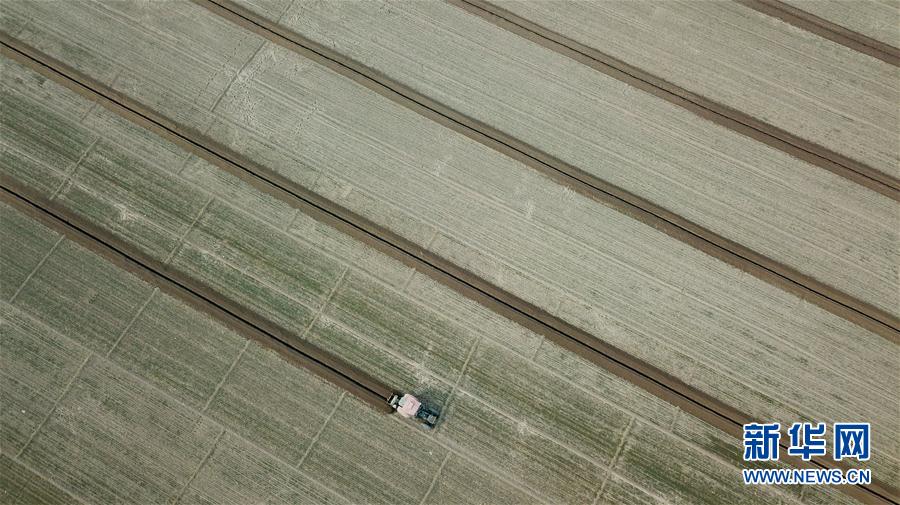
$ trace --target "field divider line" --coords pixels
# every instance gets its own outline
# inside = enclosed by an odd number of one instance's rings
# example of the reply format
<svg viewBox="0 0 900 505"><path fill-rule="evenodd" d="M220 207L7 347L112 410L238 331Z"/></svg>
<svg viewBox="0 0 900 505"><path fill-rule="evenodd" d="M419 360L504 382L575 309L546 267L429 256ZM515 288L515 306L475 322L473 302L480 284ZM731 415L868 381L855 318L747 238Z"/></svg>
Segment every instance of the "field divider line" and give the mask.
<svg viewBox="0 0 900 505"><path fill-rule="evenodd" d="M480 335L473 341L472 345L467 354L464 362L460 369L460 372L453 386L453 390L451 391L451 395L457 391L467 372L470 364L479 347L483 342L484 336ZM450 399L448 397L448 405Z"/></svg>
<svg viewBox="0 0 900 505"><path fill-rule="evenodd" d="M214 112L223 98L227 95L231 88L250 63L252 62L267 43L268 41L264 40L259 46L242 65L239 70L235 72L228 84L223 90L209 110L210 112Z"/></svg>
<svg viewBox="0 0 900 505"><path fill-rule="evenodd" d="M60 395L56 400L51 408L44 417L41 422L33 431L26 442L16 455L16 459L20 459L40 431L47 423L56 411L59 405L69 392L72 386L76 381L87 364L94 355L93 351L90 351L68 382Z"/></svg>
<svg viewBox="0 0 900 505"><path fill-rule="evenodd" d="M530 361L535 362L536 362L542 348L544 344L545 339L541 338L536 347L534 351L529 358Z"/></svg>
<svg viewBox="0 0 900 505"><path fill-rule="evenodd" d="M350 266L346 265L342 270L338 278L321 304L300 335L301 339L305 339L310 332L321 317L337 292L343 285L350 270Z"/></svg>
<svg viewBox="0 0 900 505"><path fill-rule="evenodd" d="M109 358L144 311L158 291L158 288L154 287L151 291L147 298L141 305L127 324L119 334L115 342L105 354L106 357Z"/></svg>
<svg viewBox="0 0 900 505"><path fill-rule="evenodd" d="M327 427L329 423L337 411L343 400L346 394L345 392L341 392L336 401L333 407L327 416L322 425L317 431L302 455L294 467L299 470L302 466Z"/></svg>
<svg viewBox="0 0 900 505"><path fill-rule="evenodd" d="M434 122L459 133L533 169L559 184L645 224L736 268L896 343L900 344L900 319L885 311L701 226L646 199L605 181L482 122L462 114L372 69L227 0L191 0L213 13L331 70ZM830 162L824 163L858 183L900 201L900 181L895 181L896 188ZM462 0L449 0L451 4L497 23L511 24L472 3ZM649 90L688 104L687 100L661 88L649 86ZM702 107L697 110L709 116L710 120L722 120L725 116L710 112ZM636 86L642 81L623 72L612 69ZM803 151L795 147L784 147L798 157L804 156ZM746 134L754 129L743 125Z"/></svg>
<svg viewBox="0 0 900 505"><path fill-rule="evenodd" d="M300 211L295 208L290 218L284 226L282 231L288 234L291 234L291 231L299 216Z"/></svg>
<svg viewBox="0 0 900 505"><path fill-rule="evenodd" d="M634 425L637 421L635 416L632 416L625 428L619 443L612 457L603 481L597 491L593 501L593 505L597 505L613 473L616 465L626 443L631 430Z"/></svg>
<svg viewBox="0 0 900 505"><path fill-rule="evenodd" d="M66 187L68 185L72 184L77 174L79 168L83 162L102 138L98 137L94 140L93 140L81 155L73 166L71 170L64 179L54 191L49 199L53 200L56 199L59 195Z"/></svg>
<svg viewBox="0 0 900 505"><path fill-rule="evenodd" d="M452 451L448 450L447 453L436 470L428 488L419 503L419 505L425 505L429 497L436 485L444 468L449 460L453 453Z"/></svg>
<svg viewBox="0 0 900 505"><path fill-rule="evenodd" d="M31 279L35 274L64 240L65 236L61 235L49 249L47 253L43 256L35 266L29 273L10 298L8 302L11 306L15 300Z"/></svg>
<svg viewBox="0 0 900 505"><path fill-rule="evenodd" d="M452 385L449 393L442 407L442 412L446 411L450 408L452 401L457 395L470 363L477 349L481 344L485 336L478 335L473 341L472 345L468 351L464 362L461 368L458 376ZM434 433L433 431L427 435L434 439Z"/></svg>
<svg viewBox="0 0 900 505"><path fill-rule="evenodd" d="M205 414L216 395L218 394L232 372L236 367L249 346L251 341L248 339L232 361L228 369L227 369L200 411L203 414Z"/></svg>
<svg viewBox="0 0 900 505"><path fill-rule="evenodd" d="M504 474L492 464L479 456L464 453L460 449L453 446L452 444L435 439L435 443L446 449L452 454L466 463L477 467L486 474L528 496L535 501L529 502L544 505L557 505L556 503L547 501L547 499L539 495L534 491L513 479L513 475L509 473Z"/></svg>
<svg viewBox="0 0 900 505"><path fill-rule="evenodd" d="M199 156L254 187L301 210L312 218L330 226L417 270L466 297L579 355L740 440L743 424L753 421L752 417L689 385L669 374L512 294L390 230L331 201L295 182L174 121L25 44L2 35L0 39L0 52L118 114ZM392 390L359 370L353 372L376 386L382 401L374 401L373 391L344 375L343 381L308 363L297 362L356 394L377 409L389 411L386 401ZM243 321L242 332L256 336L265 346L273 337L259 338L260 327L247 328L248 318L279 334L285 331L246 308L230 303L227 321ZM870 503L881 503L895 492L877 481L865 486L845 486L845 491ZM201 285L186 298L180 290L172 291L189 303L220 319L223 306L198 302L209 289ZM800 468L845 468L844 463L818 457L809 463L789 456L786 462ZM6 189L4 199L17 198L59 220L58 216ZM114 255L110 258L130 270L134 270L134 259L117 251L125 260ZM93 229L96 225L74 216L68 216L81 226ZM93 237L87 243L109 247L108 243ZM95 230L109 241L120 241L103 230ZM335 357L310 349L323 359L340 361ZM197 282L181 275L181 282ZM164 267L167 275L180 274ZM289 348L285 341L275 337L276 341ZM54 202L41 202L53 208ZM137 257L144 257L143 253L136 251Z"/></svg>
<svg viewBox="0 0 900 505"><path fill-rule="evenodd" d="M209 451L205 455L196 469L182 487L175 499L172 505L176 505L180 504L183 497L186 492L212 456L221 440L224 436L226 432L225 428L221 426L221 431L217 436Z"/></svg>
<svg viewBox="0 0 900 505"><path fill-rule="evenodd" d="M193 219L189 225L174 246L172 250L166 257L163 264L168 265L177 253L183 246L188 236L198 222L215 199L215 196L210 196L201 208L197 215Z"/></svg>
<svg viewBox="0 0 900 505"><path fill-rule="evenodd" d="M403 283L400 289L400 293L408 293L408 288L415 276L417 270L412 269L410 273ZM440 233L439 229L435 229L428 241L423 245L424 249L430 250L433 244L436 240Z"/></svg>

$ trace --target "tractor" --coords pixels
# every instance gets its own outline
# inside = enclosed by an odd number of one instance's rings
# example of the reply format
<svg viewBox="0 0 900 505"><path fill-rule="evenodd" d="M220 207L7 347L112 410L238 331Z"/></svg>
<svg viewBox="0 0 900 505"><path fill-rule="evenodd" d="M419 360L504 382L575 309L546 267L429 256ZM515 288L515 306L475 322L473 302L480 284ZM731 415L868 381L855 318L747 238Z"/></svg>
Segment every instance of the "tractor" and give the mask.
<svg viewBox="0 0 900 505"><path fill-rule="evenodd" d="M432 429L436 425L438 418L438 414L428 409L414 396L410 394L393 393L388 402L390 406L398 412L403 417L417 419L424 429Z"/></svg>

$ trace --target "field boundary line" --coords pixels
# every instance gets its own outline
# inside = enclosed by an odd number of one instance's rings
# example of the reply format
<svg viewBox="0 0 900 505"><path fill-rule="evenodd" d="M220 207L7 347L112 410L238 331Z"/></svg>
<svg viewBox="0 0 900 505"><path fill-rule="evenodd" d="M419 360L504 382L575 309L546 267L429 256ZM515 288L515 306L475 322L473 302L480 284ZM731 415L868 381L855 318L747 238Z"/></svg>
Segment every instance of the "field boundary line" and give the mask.
<svg viewBox="0 0 900 505"><path fill-rule="evenodd" d="M63 241L65 237L61 235L42 257L32 270L29 273L16 290L8 301L11 306L18 296L32 278Z"/></svg>
<svg viewBox="0 0 900 505"><path fill-rule="evenodd" d="M325 419L321 427L317 431L299 460L293 467L299 470L310 454L313 450L315 445L318 441L339 408L344 398L346 393L342 391L335 402L333 407Z"/></svg>
<svg viewBox="0 0 900 505"><path fill-rule="evenodd" d="M618 475L615 471L615 467L627 441L633 427L637 420L636 416L632 416L623 431L622 437L616 449L608 466L606 475L598 489L592 503L594 505L598 505L601 498L610 479L615 472L618 477Z"/></svg>
<svg viewBox="0 0 900 505"><path fill-rule="evenodd" d="M171 251L167 255L163 263L167 265L171 263L172 260L181 249L183 249L185 243L188 236L193 230L196 225L216 198L214 195L210 195L210 196L201 208L197 215L192 220L186 229L181 235Z"/></svg>
<svg viewBox="0 0 900 505"><path fill-rule="evenodd" d="M176 505L180 504L183 497L199 474L212 456L226 432L225 427L220 427L221 431L216 438L209 451L205 455L196 469L185 483L174 500L173 504Z"/></svg>
<svg viewBox="0 0 900 505"><path fill-rule="evenodd" d="M105 354L105 357L109 358L132 328L138 319L139 319L158 291L158 288L154 287L151 291L147 298L141 305L119 334L116 340L110 348Z"/></svg>
<svg viewBox="0 0 900 505"><path fill-rule="evenodd" d="M35 438L40 431L49 421L74 384L78 379L84 368L95 354L91 351L81 363L66 385L59 397L57 398L52 407L43 418L40 424L33 431L26 442L15 456L18 460L24 454Z"/></svg>
<svg viewBox="0 0 900 505"><path fill-rule="evenodd" d="M101 139L100 136L93 141L89 145L77 160L70 171L66 174L64 179L54 191L51 196L51 200L56 199L67 186L74 184L77 173L83 162L91 153ZM96 106L96 103L91 105Z"/></svg>
<svg viewBox="0 0 900 505"><path fill-rule="evenodd" d="M229 367L218 382L216 386L206 401L200 411L201 414L205 414L214 399L226 382L230 375L236 367L249 347L251 341L248 338L247 340L230 364Z"/></svg>
<svg viewBox="0 0 900 505"><path fill-rule="evenodd" d="M441 462L434 475L428 488L419 503L419 505L425 505L429 496L430 496L438 481L444 468L451 457L453 453L449 449L447 453Z"/></svg>

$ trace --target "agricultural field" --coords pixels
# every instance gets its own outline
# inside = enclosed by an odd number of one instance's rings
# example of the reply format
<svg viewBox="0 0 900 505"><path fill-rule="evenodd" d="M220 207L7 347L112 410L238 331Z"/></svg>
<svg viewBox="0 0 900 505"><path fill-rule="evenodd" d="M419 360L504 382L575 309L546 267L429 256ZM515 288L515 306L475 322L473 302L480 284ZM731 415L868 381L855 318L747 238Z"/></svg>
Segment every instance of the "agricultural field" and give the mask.
<svg viewBox="0 0 900 505"><path fill-rule="evenodd" d="M602 72L504 24L474 2L136 1L62 2L4 0L0 12L0 146L0 351L0 503L83 503L788 504L892 502L900 476L900 175L898 66L734 2L702 13L692 3L640 4L486 3L632 64L686 90L767 123L765 140ZM740 418L768 423L870 421L875 451L867 463L877 482L870 486L748 486L741 481ZM441 416L431 432L387 411L383 390L413 393ZM721 21L682 45L653 35L706 23L704 15ZM792 72L776 73L758 56L791 47ZM851 22L863 35L880 36L860 14ZM838 5L817 14L843 20ZM816 152L800 157L787 141ZM737 28L743 38L715 43ZM816 92L821 74L834 83ZM750 60L735 47L755 47ZM788 469L784 461L755 466ZM728 69L707 76L711 63Z"/></svg>

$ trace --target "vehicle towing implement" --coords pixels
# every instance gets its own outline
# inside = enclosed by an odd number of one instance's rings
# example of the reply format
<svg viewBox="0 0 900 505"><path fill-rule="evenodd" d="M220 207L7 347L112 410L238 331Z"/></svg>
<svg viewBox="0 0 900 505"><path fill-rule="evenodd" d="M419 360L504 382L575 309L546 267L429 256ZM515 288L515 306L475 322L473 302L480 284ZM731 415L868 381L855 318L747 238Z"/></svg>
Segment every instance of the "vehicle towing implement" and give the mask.
<svg viewBox="0 0 900 505"><path fill-rule="evenodd" d="M414 396L410 394L393 393L388 402L390 406L398 412L403 417L416 419L424 429L433 429L437 422L439 414L427 408Z"/></svg>

